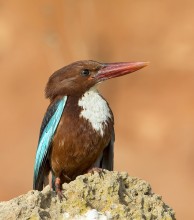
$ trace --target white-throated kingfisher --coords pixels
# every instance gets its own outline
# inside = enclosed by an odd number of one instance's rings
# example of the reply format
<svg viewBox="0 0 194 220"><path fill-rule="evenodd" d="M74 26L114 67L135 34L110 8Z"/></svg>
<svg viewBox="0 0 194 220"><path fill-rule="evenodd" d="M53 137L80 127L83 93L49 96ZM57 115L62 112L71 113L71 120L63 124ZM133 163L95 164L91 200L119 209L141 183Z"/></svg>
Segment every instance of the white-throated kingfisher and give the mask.
<svg viewBox="0 0 194 220"><path fill-rule="evenodd" d="M72 181L79 175L86 173L91 170L96 168L101 169L113 170L114 121L113 114L107 102L98 92L96 88L97 84L105 80L116 77L122 76L140 69L147 66L148 62L130 62L108 63L101 63L91 60L86 61L78 61L71 64L60 69L51 75L49 79L45 90L46 98L50 98L50 103L44 117L40 131L39 141L35 159L33 188L37 190L42 190L44 186L48 184L48 176L50 171L52 173L53 187L61 199L62 194L61 191L62 187L62 183Z"/></svg>

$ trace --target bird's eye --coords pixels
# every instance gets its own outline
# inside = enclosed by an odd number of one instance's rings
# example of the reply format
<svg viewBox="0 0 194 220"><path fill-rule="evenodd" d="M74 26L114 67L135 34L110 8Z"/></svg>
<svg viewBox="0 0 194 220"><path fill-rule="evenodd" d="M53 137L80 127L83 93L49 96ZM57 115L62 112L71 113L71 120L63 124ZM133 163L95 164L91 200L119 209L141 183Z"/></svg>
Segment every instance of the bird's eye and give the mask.
<svg viewBox="0 0 194 220"><path fill-rule="evenodd" d="M90 71L87 69L85 69L81 71L81 75L84 76L89 76L90 75Z"/></svg>

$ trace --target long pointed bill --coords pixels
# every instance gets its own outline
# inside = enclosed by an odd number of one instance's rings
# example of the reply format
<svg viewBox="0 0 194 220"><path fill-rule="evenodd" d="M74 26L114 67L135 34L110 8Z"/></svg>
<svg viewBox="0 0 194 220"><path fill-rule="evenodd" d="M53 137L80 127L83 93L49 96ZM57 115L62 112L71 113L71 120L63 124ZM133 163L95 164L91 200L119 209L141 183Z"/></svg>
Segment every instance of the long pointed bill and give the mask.
<svg viewBox="0 0 194 220"><path fill-rule="evenodd" d="M103 68L99 70L95 77L98 81L103 81L108 79L117 77L125 75L131 73L140 69L147 66L150 63L146 62L122 62L118 63L115 63L105 64Z"/></svg>

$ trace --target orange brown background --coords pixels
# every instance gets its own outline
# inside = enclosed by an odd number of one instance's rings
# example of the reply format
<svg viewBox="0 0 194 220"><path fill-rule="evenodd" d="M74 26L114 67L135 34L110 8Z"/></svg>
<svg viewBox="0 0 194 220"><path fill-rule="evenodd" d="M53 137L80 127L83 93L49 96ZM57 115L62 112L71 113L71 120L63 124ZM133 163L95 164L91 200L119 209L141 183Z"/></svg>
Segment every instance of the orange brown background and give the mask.
<svg viewBox="0 0 194 220"><path fill-rule="evenodd" d="M23 0L14 1L8 0L0 0L0 98L1 102L0 111L0 136L1 140L0 149L0 200L7 200L24 193L32 189L33 166L39 132L40 125L48 103L44 98L44 88L49 76L56 70L67 64L80 59L91 59L104 62L131 61L150 61L149 67L125 77L112 80L101 85L100 90L111 106L115 117L116 142L115 153L115 170L127 170L130 175L137 176L148 181L152 186L154 192L163 196L163 200L175 210L177 219L194 219L193 203L194 189L194 1L186 1L129 0L84 0L80 1L70 0L40 0L29 1Z"/></svg>

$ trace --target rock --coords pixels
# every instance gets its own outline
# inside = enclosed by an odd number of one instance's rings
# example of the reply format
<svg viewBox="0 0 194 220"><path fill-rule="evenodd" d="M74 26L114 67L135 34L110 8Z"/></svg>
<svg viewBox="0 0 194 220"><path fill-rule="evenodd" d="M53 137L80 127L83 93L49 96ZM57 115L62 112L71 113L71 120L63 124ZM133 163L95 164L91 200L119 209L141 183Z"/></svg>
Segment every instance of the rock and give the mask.
<svg viewBox="0 0 194 220"><path fill-rule="evenodd" d="M6 220L9 219L27 219L31 220L46 219L68 219L66 220L75 219L81 219L94 220L98 219L102 220L113 219L128 219L130 220L151 219L175 220L175 213L171 208L162 201L162 197L152 192L150 186L146 181L130 176L125 172L115 172L103 171L103 173L86 174L79 176L73 181L68 184L63 184L63 192L64 198L62 202L60 202L54 191L48 186L44 188L41 192L33 190L25 194L6 202L0 202L0 219Z"/></svg>

